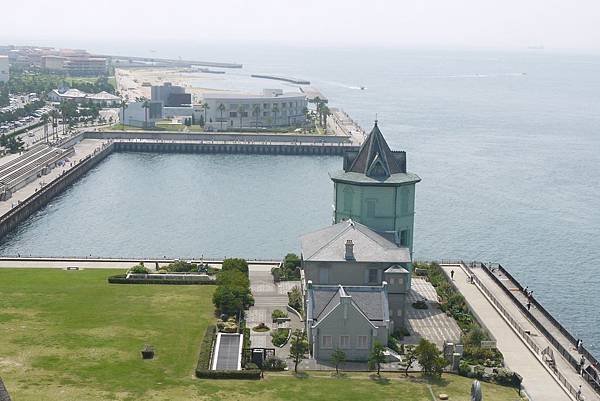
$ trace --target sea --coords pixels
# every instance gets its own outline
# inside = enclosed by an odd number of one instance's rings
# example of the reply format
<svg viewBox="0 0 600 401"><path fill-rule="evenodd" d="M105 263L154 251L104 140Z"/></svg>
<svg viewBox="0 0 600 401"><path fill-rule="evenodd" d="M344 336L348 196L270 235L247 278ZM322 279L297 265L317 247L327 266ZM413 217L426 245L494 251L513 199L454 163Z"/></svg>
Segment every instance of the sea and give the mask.
<svg viewBox="0 0 600 401"><path fill-rule="evenodd" d="M417 185L415 227L415 260L460 259L501 263L545 305L589 349L600 357L600 55L534 50L513 51L481 50L423 50L371 48L305 48L252 44L237 45L153 44L98 44L87 49L103 52L244 63L242 70L226 70L228 80L216 85L230 85L233 79L247 90L277 87L296 91L296 86L248 78L251 73L270 73L308 79L329 98L329 106L343 109L368 132L376 119L392 149L407 151L408 169L420 175L422 182ZM299 252L299 235L332 223L333 186L327 172L342 168L341 157L303 156L193 155L122 153L112 155L1 241L0 254L49 256L214 257L278 258L288 252Z"/></svg>

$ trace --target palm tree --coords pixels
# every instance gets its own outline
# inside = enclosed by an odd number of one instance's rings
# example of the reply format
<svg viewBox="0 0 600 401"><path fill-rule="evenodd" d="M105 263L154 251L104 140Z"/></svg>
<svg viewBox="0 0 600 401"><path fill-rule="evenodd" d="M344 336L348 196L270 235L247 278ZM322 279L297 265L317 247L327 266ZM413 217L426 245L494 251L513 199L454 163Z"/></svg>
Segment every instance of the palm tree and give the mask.
<svg viewBox="0 0 600 401"><path fill-rule="evenodd" d="M256 119L256 129L258 130L259 119L260 113L261 107L260 109L260 104L255 104L253 108L253 114L255 115Z"/></svg>
<svg viewBox="0 0 600 401"><path fill-rule="evenodd" d="M327 127L327 117L332 114L331 113L327 105L323 104L321 110L323 117L323 127L326 131Z"/></svg>
<svg viewBox="0 0 600 401"><path fill-rule="evenodd" d="M242 129L243 121L243 115L245 108L245 106L241 104L240 104L238 108L238 111L240 119L240 129Z"/></svg>
<svg viewBox="0 0 600 401"><path fill-rule="evenodd" d="M145 116L144 125L144 129L147 129L148 127L148 110L150 107L149 103L146 99L143 103L142 107L144 108Z"/></svg>
<svg viewBox="0 0 600 401"><path fill-rule="evenodd" d="M223 130L223 112L224 112L226 108L224 104L222 102L220 105L219 103L218 109L220 113L220 116L221 130Z"/></svg>
<svg viewBox="0 0 600 401"><path fill-rule="evenodd" d="M63 135L65 135L65 132L67 120L67 116L68 106L67 102L62 102L59 107L60 110L62 115L63 125Z"/></svg>
<svg viewBox="0 0 600 401"><path fill-rule="evenodd" d="M52 118L52 128L53 136L56 135L58 127L58 122L59 112L55 109L53 109L50 114Z"/></svg>
<svg viewBox="0 0 600 401"><path fill-rule="evenodd" d="M274 114L274 125L277 125L277 113L279 112L278 105L276 104L274 104L272 109Z"/></svg>
<svg viewBox="0 0 600 401"><path fill-rule="evenodd" d="M42 121L44 125L44 132L46 140L47 143L48 141L48 119L49 121L48 115L44 114L43 116L42 114Z"/></svg>
<svg viewBox="0 0 600 401"><path fill-rule="evenodd" d="M204 115L204 125L206 125L207 120L207 110L210 108L207 103L202 103L201 108L203 109Z"/></svg>
<svg viewBox="0 0 600 401"><path fill-rule="evenodd" d="M125 130L125 111L128 106L126 99L122 99L120 104L122 111L122 119L121 123L122 127L122 130Z"/></svg>

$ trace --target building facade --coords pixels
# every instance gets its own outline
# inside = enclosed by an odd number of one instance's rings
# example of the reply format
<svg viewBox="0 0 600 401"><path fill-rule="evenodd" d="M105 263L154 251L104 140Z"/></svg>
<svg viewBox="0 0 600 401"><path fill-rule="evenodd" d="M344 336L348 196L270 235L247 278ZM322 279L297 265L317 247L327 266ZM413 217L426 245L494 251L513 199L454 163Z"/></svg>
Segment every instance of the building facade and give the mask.
<svg viewBox="0 0 600 401"><path fill-rule="evenodd" d="M8 82L10 77L9 70L9 57L6 55L0 55L0 82Z"/></svg>
<svg viewBox="0 0 600 401"><path fill-rule="evenodd" d="M187 94L184 87L172 85L170 82L166 82L161 86L151 86L151 101L159 101L163 102L164 107L181 107L185 105L191 105L192 101L191 94Z"/></svg>
<svg viewBox="0 0 600 401"><path fill-rule="evenodd" d="M303 279L302 283L305 296L306 318L306 330L313 357L326 361L336 348L343 349L349 360L366 361L375 340L386 346L389 334L407 325L408 294L411 290L413 213L414 209L414 186L420 179L417 175L406 172L406 156L404 152L391 152L376 123L373 129L359 150L347 153L344 158L344 169L330 174L334 184L334 225L305 235L301 238Z"/></svg>
<svg viewBox="0 0 600 401"><path fill-rule="evenodd" d="M261 128L302 126L306 122L305 113L307 103L305 95L300 93L285 93L280 90L265 89L262 94L207 93L203 95L202 103L207 106L205 126L208 130L242 129L246 128L255 129Z"/></svg>
<svg viewBox="0 0 600 401"><path fill-rule="evenodd" d="M143 128L153 128L158 120L162 119L163 113L163 102L147 101L145 102L129 102L124 113L122 108L119 112L119 116L121 123L126 125ZM148 107L144 107L145 104Z"/></svg>

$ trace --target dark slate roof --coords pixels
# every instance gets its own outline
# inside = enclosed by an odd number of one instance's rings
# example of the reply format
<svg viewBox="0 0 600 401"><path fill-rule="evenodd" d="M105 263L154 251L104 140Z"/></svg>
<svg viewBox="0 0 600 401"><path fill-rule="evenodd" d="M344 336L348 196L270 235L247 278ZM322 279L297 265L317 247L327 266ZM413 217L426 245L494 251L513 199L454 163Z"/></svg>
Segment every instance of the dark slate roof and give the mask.
<svg viewBox="0 0 600 401"><path fill-rule="evenodd" d="M1 378L0 379L0 401L11 401L11 398L7 391Z"/></svg>
<svg viewBox="0 0 600 401"><path fill-rule="evenodd" d="M301 239L302 256L304 261L345 261L345 245L347 240L352 240L353 244L354 262L379 262L402 263L411 262L409 249L405 247L400 247L383 236L364 225L351 220L347 220L311 233L303 235Z"/></svg>
<svg viewBox="0 0 600 401"><path fill-rule="evenodd" d="M330 285L314 285L309 290L309 296L311 299L312 311L309 311L309 316L317 322L324 318L341 303L342 296L349 296L353 304L372 322L382 322L389 319L389 309L387 297L384 287L380 286L352 286Z"/></svg>
<svg viewBox="0 0 600 401"><path fill-rule="evenodd" d="M394 174L401 173L406 173L405 156L403 153L397 155L392 152L378 127L376 121L373 129L362 145L357 155L353 159L350 165L345 168L346 172L351 172L360 173L373 178L386 178Z"/></svg>

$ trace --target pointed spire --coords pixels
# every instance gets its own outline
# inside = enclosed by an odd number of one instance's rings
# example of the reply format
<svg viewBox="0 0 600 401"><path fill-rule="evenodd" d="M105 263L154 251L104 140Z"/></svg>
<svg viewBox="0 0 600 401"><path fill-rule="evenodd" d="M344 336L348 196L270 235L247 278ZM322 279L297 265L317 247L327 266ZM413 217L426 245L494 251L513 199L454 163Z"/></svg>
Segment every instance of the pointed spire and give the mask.
<svg viewBox="0 0 600 401"><path fill-rule="evenodd" d="M378 127L378 121L375 119L374 127L362 145L357 155L354 159L347 172L354 172L361 173L376 179L385 179L393 174L400 173L406 173L402 163L399 162L394 154L389 147Z"/></svg>

